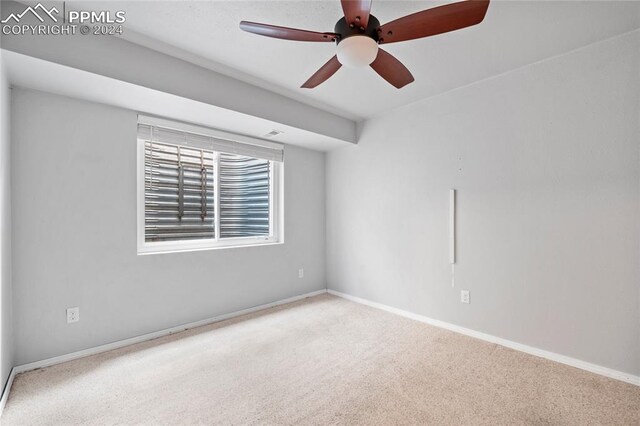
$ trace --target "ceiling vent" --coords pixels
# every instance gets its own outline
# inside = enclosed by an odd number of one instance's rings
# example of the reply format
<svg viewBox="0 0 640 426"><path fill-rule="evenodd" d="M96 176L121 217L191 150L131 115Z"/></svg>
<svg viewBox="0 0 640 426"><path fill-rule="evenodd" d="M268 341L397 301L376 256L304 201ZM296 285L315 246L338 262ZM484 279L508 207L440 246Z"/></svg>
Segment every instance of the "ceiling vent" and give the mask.
<svg viewBox="0 0 640 426"><path fill-rule="evenodd" d="M274 137L285 132L277 130L273 130L268 133L262 136L268 138Z"/></svg>

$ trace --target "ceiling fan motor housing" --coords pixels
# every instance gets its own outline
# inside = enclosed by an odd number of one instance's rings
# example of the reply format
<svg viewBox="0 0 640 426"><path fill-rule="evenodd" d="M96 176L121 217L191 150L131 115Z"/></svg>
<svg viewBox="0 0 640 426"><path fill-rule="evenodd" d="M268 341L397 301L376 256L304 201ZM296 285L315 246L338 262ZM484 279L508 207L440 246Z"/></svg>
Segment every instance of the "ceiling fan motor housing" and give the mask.
<svg viewBox="0 0 640 426"><path fill-rule="evenodd" d="M345 17L341 18L336 24L333 31L341 36L335 41L338 44L345 39L354 36L367 36L378 42L378 35L379 37L378 28L380 27L380 23L376 17L372 15L369 15L368 24L366 28L362 29L362 27L358 25L358 21L353 23L353 27L347 22Z"/></svg>

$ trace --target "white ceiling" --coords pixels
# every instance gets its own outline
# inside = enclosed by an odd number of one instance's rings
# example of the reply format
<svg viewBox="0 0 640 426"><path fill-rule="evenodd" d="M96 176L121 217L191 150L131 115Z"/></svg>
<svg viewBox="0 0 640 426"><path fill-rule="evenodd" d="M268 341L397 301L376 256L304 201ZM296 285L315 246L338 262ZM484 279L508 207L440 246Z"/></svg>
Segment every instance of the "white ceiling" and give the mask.
<svg viewBox="0 0 640 426"><path fill-rule="evenodd" d="M313 1L220 1L198 2L184 1L67 1L67 8L90 10L126 10L125 39L171 54L319 107L356 119L371 117L390 109L441 93L626 32L640 28L640 1L492 1L484 22L477 26L429 38L383 46L410 69L417 81L400 90L393 88L368 68L355 70L342 68L330 79L316 89L299 89L300 85L334 54L335 46L330 43L314 43L294 42L257 36L239 30L238 22L247 20L320 31L333 31L334 24L342 16L339 0ZM372 13L383 23L414 12L452 1L387 1L373 0Z"/></svg>

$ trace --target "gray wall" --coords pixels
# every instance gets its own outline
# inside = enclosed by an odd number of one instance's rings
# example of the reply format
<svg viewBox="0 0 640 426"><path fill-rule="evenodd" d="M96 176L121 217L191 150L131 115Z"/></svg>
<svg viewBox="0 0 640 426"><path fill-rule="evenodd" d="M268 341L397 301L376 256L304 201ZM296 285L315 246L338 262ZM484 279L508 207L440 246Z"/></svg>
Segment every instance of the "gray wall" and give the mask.
<svg viewBox="0 0 640 426"><path fill-rule="evenodd" d="M14 310L16 364L22 364L250 307L325 288L325 154L289 146L285 150L285 244L281 245L140 256L136 254L136 112L33 91L15 89L12 104L13 141L12 150ZM80 323L66 325L65 307L80 306ZM298 279L298 267L305 267L305 278Z"/></svg>
<svg viewBox="0 0 640 426"><path fill-rule="evenodd" d="M0 251L0 395L13 365L12 305L11 260L11 198L10 175L10 106L11 92L4 67L0 58L0 232L1 236Z"/></svg>
<svg viewBox="0 0 640 426"><path fill-rule="evenodd" d="M364 123L358 146L332 151L327 158L327 278L328 288L636 375L640 373L640 141L640 32L631 33L398 109ZM458 259L455 289L451 285L451 270L448 261L448 188L458 188ZM460 289L471 290L471 305L460 304Z"/></svg>

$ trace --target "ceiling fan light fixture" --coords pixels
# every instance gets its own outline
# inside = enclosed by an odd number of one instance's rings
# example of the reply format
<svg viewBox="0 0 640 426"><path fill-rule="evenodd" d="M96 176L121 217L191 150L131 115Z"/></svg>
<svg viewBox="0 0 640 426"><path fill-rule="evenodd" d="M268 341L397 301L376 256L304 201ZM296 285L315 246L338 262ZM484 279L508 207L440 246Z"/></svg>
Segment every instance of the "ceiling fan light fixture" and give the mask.
<svg viewBox="0 0 640 426"><path fill-rule="evenodd" d="M488 9L490 0L465 0L447 4L407 15L382 25L371 12L372 0L341 0L344 16L337 21L332 32L319 32L246 21L240 21L240 28L245 31L264 36L288 40L312 42L337 43L337 53L308 79L301 87L307 89L315 88L336 73L342 66L360 68L370 66L376 73L393 86L399 89L414 81L413 75L401 62L383 49L379 49L378 45L414 40L433 36L477 25L483 21Z"/></svg>
<svg viewBox="0 0 640 426"><path fill-rule="evenodd" d="M354 35L346 38L340 41L337 47L337 57L339 62L346 67L357 68L368 66L375 60L378 52L378 44L374 39L368 36L360 35Z"/></svg>

